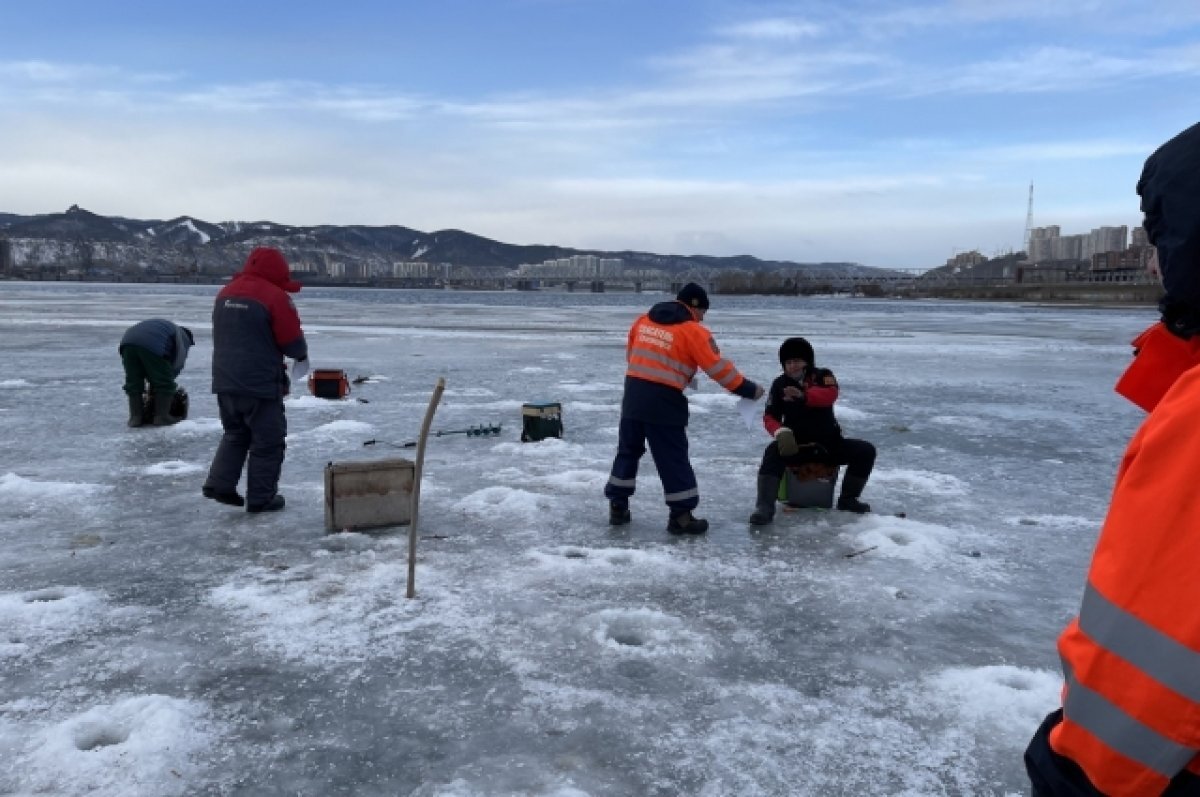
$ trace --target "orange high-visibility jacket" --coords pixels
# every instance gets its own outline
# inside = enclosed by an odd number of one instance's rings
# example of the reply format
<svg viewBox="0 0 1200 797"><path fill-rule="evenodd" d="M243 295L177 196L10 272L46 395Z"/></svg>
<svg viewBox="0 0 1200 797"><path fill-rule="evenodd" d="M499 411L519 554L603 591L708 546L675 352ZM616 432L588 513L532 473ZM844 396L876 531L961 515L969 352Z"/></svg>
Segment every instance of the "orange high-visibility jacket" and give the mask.
<svg viewBox="0 0 1200 797"><path fill-rule="evenodd" d="M627 341L627 367L626 376L670 386L682 391L693 379L698 368L729 392L735 390L746 380L732 362L722 356L709 330L700 323L657 324L647 314L642 316L631 326Z"/></svg>
<svg viewBox="0 0 1200 797"><path fill-rule="evenodd" d="M1061 634L1058 645L1065 673L1062 722L1050 732L1050 747L1079 765L1097 790L1114 797L1138 797L1161 794L1172 777L1184 769L1200 774L1200 466L1200 369L1197 365L1178 378L1132 438L1120 466L1109 511L1095 549L1080 613Z"/></svg>

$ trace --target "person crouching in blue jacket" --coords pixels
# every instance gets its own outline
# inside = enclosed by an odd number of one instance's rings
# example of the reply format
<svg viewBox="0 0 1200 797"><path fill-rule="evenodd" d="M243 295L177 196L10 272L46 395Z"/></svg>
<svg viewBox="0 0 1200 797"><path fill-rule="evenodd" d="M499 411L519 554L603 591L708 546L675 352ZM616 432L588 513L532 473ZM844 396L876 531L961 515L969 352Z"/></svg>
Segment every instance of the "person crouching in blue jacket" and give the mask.
<svg viewBox="0 0 1200 797"><path fill-rule="evenodd" d="M170 415L171 404L177 390L176 378L183 370L189 350L195 344L191 330L166 320L154 318L140 322L127 329L118 346L125 374L124 390L128 398L129 412L128 427L142 427L145 408L143 396L148 383L154 410L152 423L156 426L172 425L182 419Z"/></svg>

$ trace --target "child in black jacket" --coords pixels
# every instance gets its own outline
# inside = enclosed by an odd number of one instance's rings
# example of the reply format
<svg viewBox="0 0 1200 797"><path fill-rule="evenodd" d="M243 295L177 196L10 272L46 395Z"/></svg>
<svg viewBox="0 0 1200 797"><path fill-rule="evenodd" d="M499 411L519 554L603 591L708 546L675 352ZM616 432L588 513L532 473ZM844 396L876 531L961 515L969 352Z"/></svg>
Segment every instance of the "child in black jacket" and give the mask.
<svg viewBox="0 0 1200 797"><path fill-rule="evenodd" d="M838 382L830 370L815 367L813 347L805 338L795 337L784 341L779 350L779 358L784 371L772 384L763 418L764 426L775 439L765 449L758 474L756 507L748 521L755 525L767 524L773 519L779 486L785 467L814 462L847 466L836 507L840 510L863 513L871 511L869 505L859 499L873 468L876 454L875 446L866 441L844 437L832 409L838 395Z"/></svg>

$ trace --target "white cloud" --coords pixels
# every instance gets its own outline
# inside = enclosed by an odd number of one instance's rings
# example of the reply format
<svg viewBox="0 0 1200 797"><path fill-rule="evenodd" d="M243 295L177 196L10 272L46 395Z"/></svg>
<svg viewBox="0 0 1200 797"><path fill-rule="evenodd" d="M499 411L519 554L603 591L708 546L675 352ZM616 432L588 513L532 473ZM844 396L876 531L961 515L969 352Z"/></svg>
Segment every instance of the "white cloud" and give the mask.
<svg viewBox="0 0 1200 797"><path fill-rule="evenodd" d="M816 36L823 32L823 27L810 21L790 18L767 18L735 24L719 32L731 37L751 39L780 40L788 41Z"/></svg>

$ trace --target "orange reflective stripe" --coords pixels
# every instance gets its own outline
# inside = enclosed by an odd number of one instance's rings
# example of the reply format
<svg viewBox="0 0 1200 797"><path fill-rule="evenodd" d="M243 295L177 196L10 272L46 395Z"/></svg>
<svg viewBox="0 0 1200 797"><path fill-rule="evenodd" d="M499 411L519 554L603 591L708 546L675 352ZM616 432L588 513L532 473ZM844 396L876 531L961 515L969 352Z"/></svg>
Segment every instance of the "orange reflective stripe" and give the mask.
<svg viewBox="0 0 1200 797"><path fill-rule="evenodd" d="M1065 720L1050 731L1049 744L1055 752L1070 759L1083 767L1088 778L1099 791L1109 797L1159 797L1170 780L1115 752L1083 727ZM1103 761L1103 766L1089 768L1081 762L1092 762Z"/></svg>
<svg viewBox="0 0 1200 797"><path fill-rule="evenodd" d="M705 372L715 381L723 387L730 390L735 389L739 381L740 374L731 362L721 357L714 365L705 369Z"/></svg>
<svg viewBox="0 0 1200 797"><path fill-rule="evenodd" d="M1082 630L1079 619L1072 621L1060 637L1059 648L1067 683L1064 691L1062 732L1052 738L1053 749L1077 762L1105 794L1157 794L1163 778L1169 779L1197 755L1195 747L1186 737L1189 729L1195 729L1196 704L1165 686L1128 661L1099 645ZM1097 604L1085 600L1085 606L1094 610Z"/></svg>
<svg viewBox="0 0 1200 797"><path fill-rule="evenodd" d="M678 373L686 377L689 381L694 375L695 369L669 354L639 347L635 347L631 353L630 359L648 365L659 366Z"/></svg>
<svg viewBox="0 0 1200 797"><path fill-rule="evenodd" d="M626 375L683 389L687 385L688 381L678 374L671 371L642 364L632 361L627 368Z"/></svg>
<svg viewBox="0 0 1200 797"><path fill-rule="evenodd" d="M1195 750L1177 743L1137 720L1105 697L1076 681L1068 670L1066 699L1064 703L1064 717L1069 716L1071 722L1084 728L1114 751L1139 764L1147 770L1168 779L1184 767L1195 755Z"/></svg>
<svg viewBox="0 0 1200 797"><path fill-rule="evenodd" d="M1081 631L1103 648L1129 662L1155 681L1195 703L1200 702L1200 653L1190 649L1126 611L1105 597L1090 581L1086 587L1078 622Z"/></svg>

